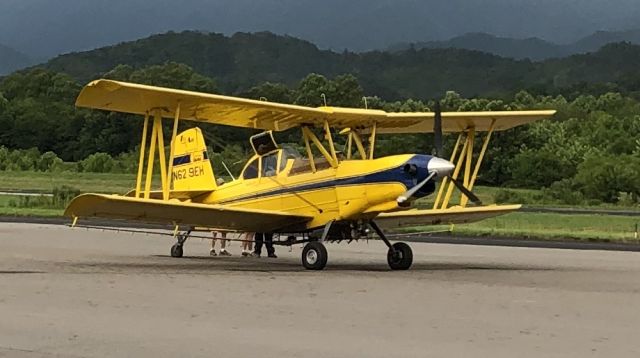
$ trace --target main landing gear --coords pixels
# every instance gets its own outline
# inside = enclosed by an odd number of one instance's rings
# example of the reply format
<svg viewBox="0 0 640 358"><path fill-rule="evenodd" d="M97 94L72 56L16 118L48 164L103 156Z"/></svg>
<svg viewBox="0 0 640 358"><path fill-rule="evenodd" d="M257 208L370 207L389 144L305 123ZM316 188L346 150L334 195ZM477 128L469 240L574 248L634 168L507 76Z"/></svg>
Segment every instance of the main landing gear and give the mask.
<svg viewBox="0 0 640 358"><path fill-rule="evenodd" d="M387 260L389 267L393 270L406 270L410 268L412 264L413 259L413 255L412 250L406 243L400 242L395 243L392 245L381 230L374 221L370 221L370 225L381 239L386 244L389 249L387 255Z"/></svg>
<svg viewBox="0 0 640 358"><path fill-rule="evenodd" d="M381 239L388 247L387 260L389 267L393 270L406 270L411 267L413 260L413 255L411 247L405 243L399 242L391 244L382 231L375 222L371 221L370 225ZM302 252L302 263L305 268L311 270L320 270L324 269L327 263L328 255L323 241L327 239L327 235L332 223L328 223L321 238L319 241L311 241L306 244Z"/></svg>
<svg viewBox="0 0 640 358"><path fill-rule="evenodd" d="M171 248L170 252L171 256L175 258L179 258L183 256L183 246L185 242L188 238L192 230L188 230L188 231L182 234L180 234L176 235L177 241Z"/></svg>
<svg viewBox="0 0 640 358"><path fill-rule="evenodd" d="M302 261L303 265L306 269L313 270L322 270L326 265L328 257L327 251L323 243L318 241L313 241L306 244L302 252Z"/></svg>
<svg viewBox="0 0 640 358"><path fill-rule="evenodd" d="M328 254L326 249L323 243L328 236L334 221L331 221L326 224L321 237L319 241L311 241L306 244L303 250L302 255L302 263L305 268L311 270L321 270L325 268L328 258Z"/></svg>

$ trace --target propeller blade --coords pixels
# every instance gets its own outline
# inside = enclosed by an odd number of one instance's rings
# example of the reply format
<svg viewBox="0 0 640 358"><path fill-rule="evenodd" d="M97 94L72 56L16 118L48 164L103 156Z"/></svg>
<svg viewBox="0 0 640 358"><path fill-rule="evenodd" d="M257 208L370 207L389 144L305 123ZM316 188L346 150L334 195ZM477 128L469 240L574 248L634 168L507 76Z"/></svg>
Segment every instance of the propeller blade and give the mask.
<svg viewBox="0 0 640 358"><path fill-rule="evenodd" d="M427 178L422 181L409 190L404 193L397 198L397 202L399 203L403 203L415 195L415 193L419 191L424 185L436 175L436 172L431 172L427 177Z"/></svg>
<svg viewBox="0 0 640 358"><path fill-rule="evenodd" d="M442 118L440 102L436 100L434 111L434 138L435 156L439 157L442 153Z"/></svg>
<svg viewBox="0 0 640 358"><path fill-rule="evenodd" d="M478 205L482 205L482 203L480 199L473 193L465 187L464 187L463 183L462 183L450 176L447 176L461 192L470 200L475 204Z"/></svg>

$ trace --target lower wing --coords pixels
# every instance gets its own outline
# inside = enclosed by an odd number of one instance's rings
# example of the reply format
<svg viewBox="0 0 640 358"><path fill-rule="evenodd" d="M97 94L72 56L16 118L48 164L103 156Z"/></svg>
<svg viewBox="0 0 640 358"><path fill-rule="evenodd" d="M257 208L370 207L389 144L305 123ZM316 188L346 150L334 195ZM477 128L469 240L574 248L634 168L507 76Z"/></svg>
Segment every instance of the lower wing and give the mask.
<svg viewBox="0 0 640 358"><path fill-rule="evenodd" d="M491 206L467 207L453 207L445 209L419 210L413 210L398 212L380 214L375 219L376 223L385 228L393 228L424 225L439 225L469 223L482 220L516 211L520 209L522 205L489 205Z"/></svg>
<svg viewBox="0 0 640 358"><path fill-rule="evenodd" d="M65 216L76 218L89 218L93 217L178 225L200 226L225 230L256 232L270 232L299 227L305 227L305 223L312 217L296 215L275 211L234 208L221 205L211 205L173 200L168 201L127 197L118 195L84 194L73 199L65 210Z"/></svg>

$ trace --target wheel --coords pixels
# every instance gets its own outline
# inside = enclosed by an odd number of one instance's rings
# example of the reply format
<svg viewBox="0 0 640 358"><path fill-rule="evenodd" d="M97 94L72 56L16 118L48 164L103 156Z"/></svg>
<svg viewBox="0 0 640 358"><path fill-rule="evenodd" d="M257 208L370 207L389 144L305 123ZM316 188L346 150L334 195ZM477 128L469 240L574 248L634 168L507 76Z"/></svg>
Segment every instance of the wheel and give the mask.
<svg viewBox="0 0 640 358"><path fill-rule="evenodd" d="M177 243L171 247L171 256L174 257L178 258L183 256L183 246Z"/></svg>
<svg viewBox="0 0 640 358"><path fill-rule="evenodd" d="M302 252L302 263L305 268L311 270L322 270L326 265L328 257L327 251L325 247L321 242L314 241L308 243L304 248Z"/></svg>
<svg viewBox="0 0 640 358"><path fill-rule="evenodd" d="M412 264L413 258L412 250L408 244L401 242L397 242L399 243L394 243L388 252L387 257L388 264L392 270L406 270L410 268Z"/></svg>

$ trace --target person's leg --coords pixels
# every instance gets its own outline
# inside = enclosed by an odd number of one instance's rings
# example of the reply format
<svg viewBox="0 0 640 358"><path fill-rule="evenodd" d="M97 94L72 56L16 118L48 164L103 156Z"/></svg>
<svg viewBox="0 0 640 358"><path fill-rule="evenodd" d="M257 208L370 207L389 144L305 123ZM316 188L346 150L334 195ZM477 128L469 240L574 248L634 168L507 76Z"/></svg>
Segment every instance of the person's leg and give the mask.
<svg viewBox="0 0 640 358"><path fill-rule="evenodd" d="M268 256L268 257L277 258L273 244L273 234L271 233L265 233L264 235L265 245L267 250Z"/></svg>
<svg viewBox="0 0 640 358"><path fill-rule="evenodd" d="M258 256L262 255L261 254L262 247L264 238L264 234L262 233L257 232L256 234L255 232L255 248L254 253Z"/></svg>
<svg viewBox="0 0 640 358"><path fill-rule="evenodd" d="M247 233L247 241L248 251L250 251L250 253L253 249L253 245L255 233L249 233L251 232Z"/></svg>
<svg viewBox="0 0 640 358"><path fill-rule="evenodd" d="M251 249L249 245L249 239L250 233L248 232L246 232L242 234L241 238L242 256L249 256L251 253Z"/></svg>
<svg viewBox="0 0 640 358"><path fill-rule="evenodd" d="M226 232L222 232L221 235L221 246L220 255L226 256L230 256L231 255L226 249L227 242L226 237L227 233Z"/></svg>
<svg viewBox="0 0 640 358"><path fill-rule="evenodd" d="M214 230L212 233L213 237L211 241L211 245L210 254L211 256L215 256L217 255L215 249L216 237L216 233Z"/></svg>

